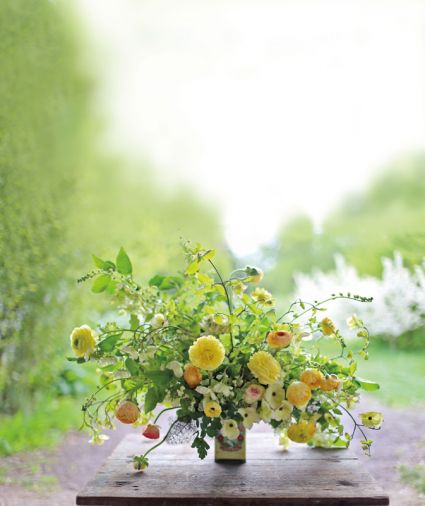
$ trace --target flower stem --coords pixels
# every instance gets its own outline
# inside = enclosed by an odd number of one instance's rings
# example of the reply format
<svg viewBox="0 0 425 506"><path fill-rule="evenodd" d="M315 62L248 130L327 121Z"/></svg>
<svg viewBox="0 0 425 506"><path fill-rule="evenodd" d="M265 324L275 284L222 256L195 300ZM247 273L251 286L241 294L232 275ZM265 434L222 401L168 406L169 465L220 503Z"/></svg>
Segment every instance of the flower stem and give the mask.
<svg viewBox="0 0 425 506"><path fill-rule="evenodd" d="M163 439L158 443L152 447L147 450L143 455L143 457L147 458L147 455L155 449L162 445L166 440L173 427L178 421L178 419L177 419L172 423Z"/></svg>

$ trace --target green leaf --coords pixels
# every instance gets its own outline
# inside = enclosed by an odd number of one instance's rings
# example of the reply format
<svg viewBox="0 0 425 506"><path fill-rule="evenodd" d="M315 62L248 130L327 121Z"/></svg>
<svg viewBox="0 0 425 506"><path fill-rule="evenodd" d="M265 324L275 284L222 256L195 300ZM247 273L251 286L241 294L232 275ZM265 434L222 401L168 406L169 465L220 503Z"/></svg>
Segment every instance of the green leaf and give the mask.
<svg viewBox="0 0 425 506"><path fill-rule="evenodd" d="M158 398L157 391L155 387L151 387L147 392L145 397L144 408L144 413L148 413L154 410L158 402Z"/></svg>
<svg viewBox="0 0 425 506"><path fill-rule="evenodd" d="M130 326L131 330L136 330L140 325L140 321L137 315L133 314L131 314L130 319Z"/></svg>
<svg viewBox="0 0 425 506"><path fill-rule="evenodd" d="M107 264L106 263L105 261L96 256L97 255L92 254L92 256L95 266L101 269L105 269Z"/></svg>
<svg viewBox="0 0 425 506"><path fill-rule="evenodd" d="M123 333L118 333L116 334L110 335L98 343L98 348L103 351L106 352L110 352L114 350L117 343L121 337Z"/></svg>
<svg viewBox="0 0 425 506"><path fill-rule="evenodd" d="M110 275L106 274L100 274L94 281L92 285L92 292L96 293L100 293L104 291L107 287L110 281Z"/></svg>
<svg viewBox="0 0 425 506"><path fill-rule="evenodd" d="M132 273L132 265L130 260L128 256L123 247L121 247L118 254L116 259L117 269L118 272L124 275L128 275Z"/></svg>
<svg viewBox="0 0 425 506"><path fill-rule="evenodd" d="M198 260L195 260L189 264L186 270L186 274L190 275L194 274L199 271L200 266Z"/></svg>
<svg viewBox="0 0 425 506"><path fill-rule="evenodd" d="M359 384L361 388L367 391L375 391L380 389L380 385L378 383L367 380L357 377L355 377L355 381Z"/></svg>
<svg viewBox="0 0 425 506"><path fill-rule="evenodd" d="M166 370L159 370L145 371L144 373L146 377L147 377L157 386L163 387L167 385L170 381L173 375L172 371L168 369Z"/></svg>
<svg viewBox="0 0 425 506"><path fill-rule="evenodd" d="M125 360L125 366L132 376L137 376L141 373L141 368L140 364L130 357Z"/></svg>
<svg viewBox="0 0 425 506"><path fill-rule="evenodd" d="M202 256L202 260L210 260L215 256L216 252L216 250L212 249L210 250L209 250Z"/></svg>
<svg viewBox="0 0 425 506"><path fill-rule="evenodd" d="M157 275L149 280L149 285L158 287L158 289L163 290L168 290L177 288L182 285L183 281L180 277L176 276L167 276Z"/></svg>

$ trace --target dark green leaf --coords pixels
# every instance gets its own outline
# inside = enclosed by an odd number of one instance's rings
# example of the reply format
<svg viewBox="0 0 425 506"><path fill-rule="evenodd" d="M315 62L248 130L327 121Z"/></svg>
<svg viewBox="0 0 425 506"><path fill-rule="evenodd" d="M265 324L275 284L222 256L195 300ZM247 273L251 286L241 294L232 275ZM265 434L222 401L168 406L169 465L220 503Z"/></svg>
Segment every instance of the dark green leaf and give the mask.
<svg viewBox="0 0 425 506"><path fill-rule="evenodd" d="M80 358L74 357L67 357L67 361L81 363L85 363L86 361L84 357L78 357Z"/></svg>
<svg viewBox="0 0 425 506"><path fill-rule="evenodd" d="M122 274L124 275L128 275L132 273L132 265L130 260L128 256L123 247L121 247L118 254L116 259L117 271Z"/></svg>
<svg viewBox="0 0 425 506"><path fill-rule="evenodd" d="M159 370L145 371L144 373L155 385L160 386L166 386L169 382L171 379L173 375L172 371L168 369L164 370Z"/></svg>
<svg viewBox="0 0 425 506"><path fill-rule="evenodd" d="M130 357L125 360L125 366L132 376L137 376L141 373L141 368L140 364Z"/></svg>
<svg viewBox="0 0 425 506"><path fill-rule="evenodd" d="M113 334L108 336L98 343L98 345L99 349L105 352L110 352L114 350L117 343L121 337L123 333L116 333L118 334Z"/></svg>
<svg viewBox="0 0 425 506"><path fill-rule="evenodd" d="M92 285L92 291L95 293L99 293L104 291L107 287L110 281L110 276L107 274L100 274L94 281Z"/></svg>
<svg viewBox="0 0 425 506"><path fill-rule="evenodd" d="M176 276L167 276L157 275L149 280L149 285L158 287L161 290L168 290L172 289L177 288L182 285L183 281L180 277Z"/></svg>
<svg viewBox="0 0 425 506"><path fill-rule="evenodd" d="M148 413L154 410L158 402L158 397L157 393L156 388L152 387L147 392L145 397L144 410L145 413Z"/></svg>

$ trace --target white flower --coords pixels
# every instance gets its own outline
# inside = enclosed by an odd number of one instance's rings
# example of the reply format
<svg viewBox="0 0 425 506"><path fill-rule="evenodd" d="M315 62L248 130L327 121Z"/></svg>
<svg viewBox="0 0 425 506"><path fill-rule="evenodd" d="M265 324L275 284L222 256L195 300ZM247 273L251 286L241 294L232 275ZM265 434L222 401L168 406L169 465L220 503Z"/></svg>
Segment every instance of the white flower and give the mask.
<svg viewBox="0 0 425 506"><path fill-rule="evenodd" d="M285 391L281 384L276 383L268 386L265 393L265 398L272 409L276 409L281 406L285 398Z"/></svg>
<svg viewBox="0 0 425 506"><path fill-rule="evenodd" d="M232 393L233 387L227 385L223 383L218 383L213 387L213 391L218 394L222 394L224 397L228 397L232 395Z"/></svg>
<svg viewBox="0 0 425 506"><path fill-rule="evenodd" d="M150 322L151 326L155 329L159 329L165 326L167 322L165 317L162 313L158 313L154 315Z"/></svg>
<svg viewBox="0 0 425 506"><path fill-rule="evenodd" d="M293 406L288 401L284 400L279 408L278 408L274 410L272 415L272 419L279 421L286 421L290 419L293 410Z"/></svg>
<svg viewBox="0 0 425 506"><path fill-rule="evenodd" d="M237 439L240 433L238 426L238 424L235 420L229 419L223 421L221 432L223 436L227 438L232 440Z"/></svg>
<svg viewBox="0 0 425 506"><path fill-rule="evenodd" d="M90 444L95 445L103 445L105 441L109 440L109 436L108 436L104 434L95 433L89 441Z"/></svg>
<svg viewBox="0 0 425 506"><path fill-rule="evenodd" d="M204 386L203 386L199 385L201 386L196 387L195 391L196 391L205 397L209 398L207 400L213 399L211 400L217 400L217 397L213 391L213 390L210 389Z"/></svg>
<svg viewBox="0 0 425 506"><path fill-rule="evenodd" d="M248 407L246 408L240 408L238 411L241 415L243 418L243 422L242 422L245 428L250 429L252 428L253 424L259 422L260 418L257 412L255 407Z"/></svg>
<svg viewBox="0 0 425 506"><path fill-rule="evenodd" d="M259 412L260 419L267 423L270 422L272 415L272 410L269 404L263 399L261 403L261 406Z"/></svg>
<svg viewBox="0 0 425 506"><path fill-rule="evenodd" d="M175 377L180 378L183 376L183 369L181 365L178 361L174 360L173 360L166 365L166 368L174 372Z"/></svg>

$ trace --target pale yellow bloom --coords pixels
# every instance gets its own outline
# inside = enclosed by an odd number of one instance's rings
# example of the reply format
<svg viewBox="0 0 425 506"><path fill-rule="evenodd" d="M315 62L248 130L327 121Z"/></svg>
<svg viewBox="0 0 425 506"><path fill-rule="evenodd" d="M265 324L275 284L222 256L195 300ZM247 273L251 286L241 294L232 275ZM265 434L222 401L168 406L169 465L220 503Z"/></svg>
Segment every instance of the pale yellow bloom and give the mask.
<svg viewBox="0 0 425 506"><path fill-rule="evenodd" d="M264 351L258 351L252 355L248 363L248 367L254 376L258 379L260 383L265 384L270 384L274 383L280 379L281 373L281 369L279 364L275 358L269 353Z"/></svg>
<svg viewBox="0 0 425 506"><path fill-rule="evenodd" d="M167 322L165 317L162 313L158 313L154 315L150 322L151 326L155 329L157 329L161 328L165 326Z"/></svg>
<svg viewBox="0 0 425 506"><path fill-rule="evenodd" d="M379 429L381 427L384 420L382 413L378 412L366 412L360 414L360 418L364 426L375 429Z"/></svg>
<svg viewBox="0 0 425 506"><path fill-rule="evenodd" d="M289 386L287 390L287 398L289 402L298 408L302 408L308 403L311 398L311 390L309 386L302 382L298 381L293 381Z"/></svg>
<svg viewBox="0 0 425 506"><path fill-rule="evenodd" d="M288 428L287 432L289 439L295 442L300 443L305 443L309 441L313 436L316 430L316 426L314 422L310 422L303 420L297 423L291 424Z"/></svg>
<svg viewBox="0 0 425 506"><path fill-rule="evenodd" d="M274 410L281 406L285 398L285 391L281 384L275 383L276 384L269 385L265 393L265 398L269 404L272 409Z"/></svg>
<svg viewBox="0 0 425 506"><path fill-rule="evenodd" d="M90 355L94 351L96 343L96 337L94 331L87 325L83 325L80 327L74 328L70 336L71 346L74 352L77 357L82 357Z"/></svg>
<svg viewBox="0 0 425 506"><path fill-rule="evenodd" d="M168 369L171 370L176 378L181 378L183 375L183 370L182 366L178 361L174 360L170 362L166 365L167 370Z"/></svg>
<svg viewBox="0 0 425 506"><path fill-rule="evenodd" d="M201 369L208 370L213 370L219 367L223 363L225 356L225 350L223 344L215 337L211 335L199 337L189 349L189 357L192 364Z"/></svg>
<svg viewBox="0 0 425 506"><path fill-rule="evenodd" d="M272 294L263 288L261 288L257 287L252 293L252 298L257 302L264 305L269 306L273 306L274 304L274 300Z"/></svg>
<svg viewBox="0 0 425 506"><path fill-rule="evenodd" d="M329 317L324 317L320 323L320 326L322 330L323 334L327 335L327 336L331 335L335 333L337 329L334 323Z"/></svg>
<svg viewBox="0 0 425 506"><path fill-rule="evenodd" d="M324 375L317 369L307 368L309 369L304 370L300 377L300 380L307 385L313 390L321 387L324 380Z"/></svg>
<svg viewBox="0 0 425 506"><path fill-rule="evenodd" d="M243 418L243 422L242 422L245 428L250 429L252 428L253 424L259 422L260 418L257 412L255 407L248 407L246 408L240 408L238 411L241 415Z"/></svg>
<svg viewBox="0 0 425 506"><path fill-rule="evenodd" d="M259 411L259 415L262 421L266 422L266 423L270 422L271 419L273 414L272 410L269 404L264 400L261 402L261 406Z"/></svg>
<svg viewBox="0 0 425 506"><path fill-rule="evenodd" d="M227 438L232 440L237 439L240 433L238 426L238 424L235 420L229 419L223 421L221 432L223 436Z"/></svg>
<svg viewBox="0 0 425 506"><path fill-rule="evenodd" d="M279 421L286 421L290 419L293 409L293 408L292 404L285 400L284 400L280 406L276 409L274 410L272 415L272 419Z"/></svg>

